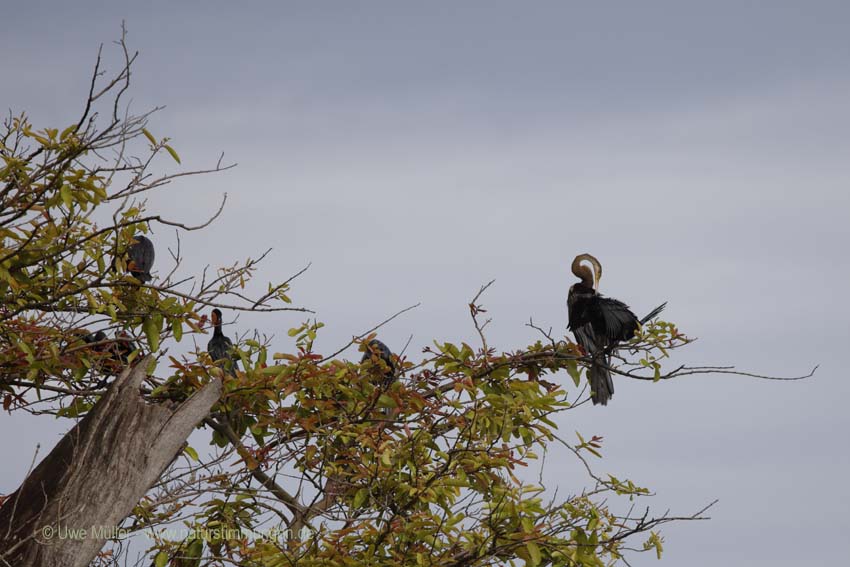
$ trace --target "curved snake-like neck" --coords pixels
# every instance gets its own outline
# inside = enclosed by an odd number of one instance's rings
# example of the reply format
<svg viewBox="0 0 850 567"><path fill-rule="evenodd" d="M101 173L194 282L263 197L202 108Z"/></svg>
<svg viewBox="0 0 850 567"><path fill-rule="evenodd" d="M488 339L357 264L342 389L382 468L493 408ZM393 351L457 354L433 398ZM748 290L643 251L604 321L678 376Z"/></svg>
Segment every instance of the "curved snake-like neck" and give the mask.
<svg viewBox="0 0 850 567"><path fill-rule="evenodd" d="M595 257L587 253L576 256L572 263L571 269L573 274L579 278L583 284L597 291L599 282L601 278L602 272L601 264ZM581 263L586 260L593 266L593 273L587 265Z"/></svg>

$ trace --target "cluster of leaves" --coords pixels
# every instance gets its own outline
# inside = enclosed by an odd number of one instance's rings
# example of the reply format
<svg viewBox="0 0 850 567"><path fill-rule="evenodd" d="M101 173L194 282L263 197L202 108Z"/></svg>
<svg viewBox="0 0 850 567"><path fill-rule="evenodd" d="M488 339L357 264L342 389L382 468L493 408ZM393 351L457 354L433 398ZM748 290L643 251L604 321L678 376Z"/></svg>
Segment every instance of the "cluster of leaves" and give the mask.
<svg viewBox="0 0 850 567"><path fill-rule="evenodd" d="M603 565L622 557L627 536L648 532L647 549L661 550L661 538L651 529L673 518L639 518L614 514L605 502L605 495L633 499L650 493L628 480L593 475L584 455L601 457L599 437L570 443L558 436L555 415L585 403L582 373L587 361L572 341L538 342L517 352L500 354L464 343L434 343L420 363L399 359L396 379L386 382L387 365L377 359L358 364L321 355L312 349L320 324L307 323L289 332L296 340L296 353L268 353L267 347L254 343L239 348L240 370L226 377L223 399L206 422L219 453L172 475L137 511L134 522L138 530L163 525L183 525L187 537L158 540L151 552L172 565L203 555L212 564L279 566L297 562L304 565L415 564L485 565L519 558L529 565ZM525 470L554 444L569 449L586 468L594 485L560 502L543 502L544 482L528 482ZM221 370L188 357L171 360L175 372L169 395L185 396ZM630 346L637 350L662 339L673 349L684 342L670 342L669 325L661 322L648 327ZM567 387L540 380L543 375L571 376L576 387L568 398ZM191 508L172 505L187 493L208 495L193 499ZM203 554L186 554L190 543ZM191 448L188 459L199 458Z"/></svg>

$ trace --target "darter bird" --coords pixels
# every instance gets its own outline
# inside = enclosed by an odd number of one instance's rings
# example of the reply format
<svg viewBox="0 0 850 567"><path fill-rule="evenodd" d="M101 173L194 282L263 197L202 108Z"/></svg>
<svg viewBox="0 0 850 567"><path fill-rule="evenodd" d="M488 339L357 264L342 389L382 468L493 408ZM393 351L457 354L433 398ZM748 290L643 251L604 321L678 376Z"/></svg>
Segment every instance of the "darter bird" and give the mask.
<svg viewBox="0 0 850 567"><path fill-rule="evenodd" d="M602 272L601 263L591 254L579 254L572 262L572 272L581 281L571 286L568 296L569 329L573 332L578 343L592 359L589 371L592 404L606 405L615 392L609 368L611 353L615 351L619 343L627 341L634 337L639 326L657 316L666 306L666 302L657 307L642 319L638 319L625 303L612 298L605 297L598 293L598 287ZM588 262L594 267L592 271L584 262Z"/></svg>

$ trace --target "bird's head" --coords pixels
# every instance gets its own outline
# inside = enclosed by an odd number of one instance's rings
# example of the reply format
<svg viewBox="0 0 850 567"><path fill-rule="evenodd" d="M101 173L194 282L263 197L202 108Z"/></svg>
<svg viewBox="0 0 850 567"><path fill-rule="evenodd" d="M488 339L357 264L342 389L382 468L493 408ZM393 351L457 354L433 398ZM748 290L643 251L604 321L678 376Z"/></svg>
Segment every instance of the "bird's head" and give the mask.
<svg viewBox="0 0 850 567"><path fill-rule="evenodd" d="M213 326L218 327L222 324L222 315L221 311L217 308L212 310L211 319Z"/></svg>
<svg viewBox="0 0 850 567"><path fill-rule="evenodd" d="M571 269L573 274L580 279L585 286L597 290L602 273L601 263L595 257L587 253L576 256L572 263ZM590 262L592 269L582 262Z"/></svg>

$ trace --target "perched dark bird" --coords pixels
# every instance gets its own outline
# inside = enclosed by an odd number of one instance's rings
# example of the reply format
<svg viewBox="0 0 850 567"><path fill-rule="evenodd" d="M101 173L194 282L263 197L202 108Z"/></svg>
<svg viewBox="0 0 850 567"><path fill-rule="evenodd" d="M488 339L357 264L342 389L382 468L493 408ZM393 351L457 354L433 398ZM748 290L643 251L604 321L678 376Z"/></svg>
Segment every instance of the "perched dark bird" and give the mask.
<svg viewBox="0 0 850 567"><path fill-rule="evenodd" d="M129 334L123 332L117 333L115 339L109 339L103 330L92 333L88 333L82 336L83 342L91 346L92 351L98 354L102 363L97 366L97 371L105 376L95 384L95 388L101 388L107 386L108 376L120 374L129 362L130 355L136 350L136 346Z"/></svg>
<svg viewBox="0 0 850 567"><path fill-rule="evenodd" d="M569 328L574 334L578 343L592 358L589 376L592 403L606 405L614 392L613 383L609 369L610 355L620 342L628 341L633 337L640 326L658 315L666 307L666 302L656 308L644 318L639 320L625 303L614 299L605 297L598 293L598 286L602 271L601 265L597 259L588 253L576 256L572 264L572 273L582 280L570 287L567 303L569 315ZM593 271L583 262L588 261L593 267Z"/></svg>
<svg viewBox="0 0 850 567"><path fill-rule="evenodd" d="M382 387L387 387L392 383L395 378L396 367L393 361L391 350L381 341L376 339L372 339L367 343L365 351L361 359L361 364L370 360L377 366L381 360L387 369L383 372L384 379L382 383Z"/></svg>
<svg viewBox="0 0 850 567"><path fill-rule="evenodd" d="M105 346L105 341L107 341L107 336L104 331L100 330L95 333L88 333L82 336L82 340L87 344L92 344L97 345L94 347L96 351L100 351L104 350Z"/></svg>
<svg viewBox="0 0 850 567"><path fill-rule="evenodd" d="M129 247L127 251L128 262L127 267L129 273L134 277L143 283L147 283L153 279L150 272L153 266L155 258L155 250L153 244L150 239L142 235L136 235L133 242Z"/></svg>
<svg viewBox="0 0 850 567"><path fill-rule="evenodd" d="M233 344L230 338L225 336L222 331L222 312L217 308L213 309L211 319L214 326L213 337L209 340L207 350L212 360L217 363L220 367L226 369L231 375L236 376L238 358L233 351Z"/></svg>
<svg viewBox="0 0 850 567"><path fill-rule="evenodd" d="M123 331L116 333L115 339L109 339L104 331L100 330L95 333L88 333L82 336L83 342L91 346L92 350L99 353L109 353L113 361L127 364L131 353L136 350L136 346L129 334Z"/></svg>

